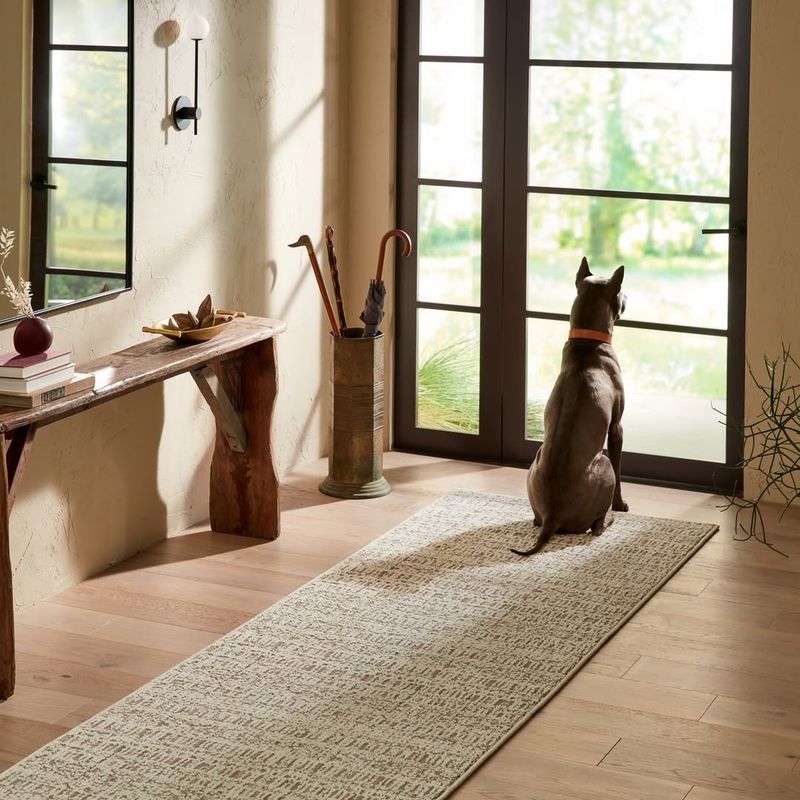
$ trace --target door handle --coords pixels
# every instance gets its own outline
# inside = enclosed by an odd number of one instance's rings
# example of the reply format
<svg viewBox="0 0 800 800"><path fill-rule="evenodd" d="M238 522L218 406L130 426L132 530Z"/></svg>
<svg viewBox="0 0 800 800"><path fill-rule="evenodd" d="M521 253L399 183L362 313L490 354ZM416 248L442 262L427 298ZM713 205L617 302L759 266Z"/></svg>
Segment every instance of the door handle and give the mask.
<svg viewBox="0 0 800 800"><path fill-rule="evenodd" d="M746 222L739 222L728 228L704 228L700 230L704 234L713 234L746 235Z"/></svg>
<svg viewBox="0 0 800 800"><path fill-rule="evenodd" d="M49 190L54 190L58 188L56 184L47 183L45 178L36 177L31 180L30 184L33 189L38 191Z"/></svg>

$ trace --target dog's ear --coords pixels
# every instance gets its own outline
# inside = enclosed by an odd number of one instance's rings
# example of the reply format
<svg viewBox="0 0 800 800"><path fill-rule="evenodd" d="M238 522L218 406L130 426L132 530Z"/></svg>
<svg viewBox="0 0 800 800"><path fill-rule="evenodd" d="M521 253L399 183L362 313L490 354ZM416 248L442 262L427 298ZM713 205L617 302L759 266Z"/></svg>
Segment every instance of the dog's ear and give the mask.
<svg viewBox="0 0 800 800"><path fill-rule="evenodd" d="M576 287L578 287L582 280L592 275L589 268L588 262L585 256L582 259L579 269L576 276Z"/></svg>
<svg viewBox="0 0 800 800"><path fill-rule="evenodd" d="M624 276L624 266L620 266L613 274L611 278L608 281L608 285L616 295L620 292Z"/></svg>

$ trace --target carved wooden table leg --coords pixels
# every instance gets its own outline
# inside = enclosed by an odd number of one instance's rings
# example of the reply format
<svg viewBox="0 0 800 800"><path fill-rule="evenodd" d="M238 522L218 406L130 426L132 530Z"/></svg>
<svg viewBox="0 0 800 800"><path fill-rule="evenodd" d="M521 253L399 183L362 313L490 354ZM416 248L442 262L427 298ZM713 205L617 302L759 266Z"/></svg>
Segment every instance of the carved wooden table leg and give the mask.
<svg viewBox="0 0 800 800"><path fill-rule="evenodd" d="M15 681L14 626L14 610L11 568L9 546L9 519L10 513L8 489L8 473L5 455L3 452L0 461L0 520L0 700L5 700L13 694Z"/></svg>
<svg viewBox="0 0 800 800"><path fill-rule="evenodd" d="M246 347L233 358L215 363L214 369L245 431L244 452L237 452L236 437L231 435L231 428L235 428L225 414L223 401L215 412L217 419L217 432L211 469L210 492L210 517L212 530L269 539L277 538L280 531L280 518L278 480L273 458L271 442L271 426L277 392L276 341L271 338Z"/></svg>
<svg viewBox="0 0 800 800"><path fill-rule="evenodd" d="M15 677L14 608L9 545L9 525L10 515L16 493L30 452L36 429L36 425L29 425L15 430L7 444L3 441L4 445L0 461L0 701L7 699L14 693Z"/></svg>

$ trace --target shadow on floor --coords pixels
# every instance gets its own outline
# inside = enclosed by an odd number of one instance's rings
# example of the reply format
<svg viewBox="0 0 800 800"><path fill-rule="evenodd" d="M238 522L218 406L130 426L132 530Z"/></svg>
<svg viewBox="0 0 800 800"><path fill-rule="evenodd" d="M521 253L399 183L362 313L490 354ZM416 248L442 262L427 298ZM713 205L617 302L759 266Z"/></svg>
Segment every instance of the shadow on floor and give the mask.
<svg viewBox="0 0 800 800"><path fill-rule="evenodd" d="M153 566L200 559L219 554L237 551L269 544L269 540L214 532L209 529L169 537L148 549L104 571L101 575L106 575L138 570Z"/></svg>

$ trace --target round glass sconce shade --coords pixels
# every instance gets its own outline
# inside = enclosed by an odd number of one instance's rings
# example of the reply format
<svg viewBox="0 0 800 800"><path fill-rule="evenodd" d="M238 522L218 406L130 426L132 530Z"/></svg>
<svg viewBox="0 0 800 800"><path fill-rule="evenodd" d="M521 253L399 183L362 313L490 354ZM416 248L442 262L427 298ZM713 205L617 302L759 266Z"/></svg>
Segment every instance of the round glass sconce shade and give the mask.
<svg viewBox="0 0 800 800"><path fill-rule="evenodd" d="M209 22L204 17L198 16L192 16L187 22L184 27L185 34L192 40L202 40L208 35L210 28Z"/></svg>

